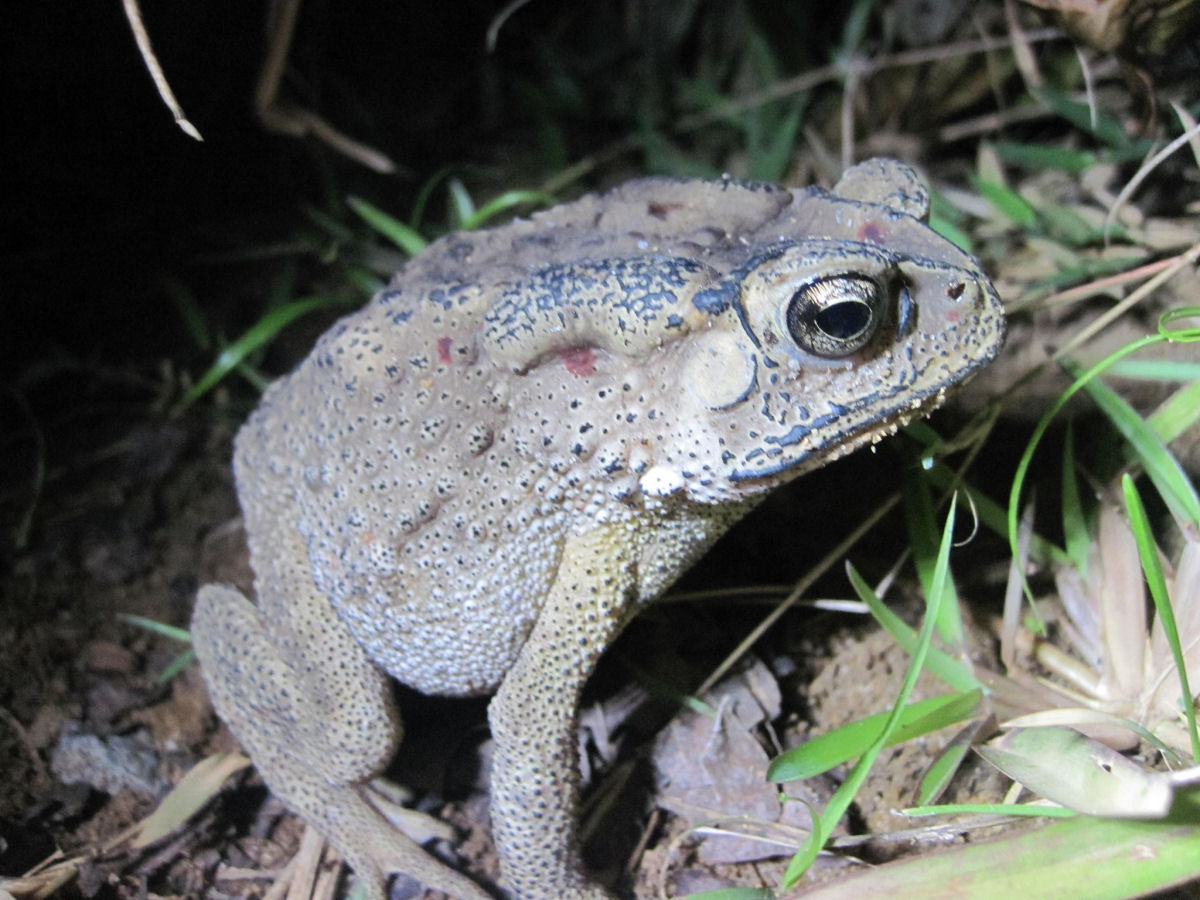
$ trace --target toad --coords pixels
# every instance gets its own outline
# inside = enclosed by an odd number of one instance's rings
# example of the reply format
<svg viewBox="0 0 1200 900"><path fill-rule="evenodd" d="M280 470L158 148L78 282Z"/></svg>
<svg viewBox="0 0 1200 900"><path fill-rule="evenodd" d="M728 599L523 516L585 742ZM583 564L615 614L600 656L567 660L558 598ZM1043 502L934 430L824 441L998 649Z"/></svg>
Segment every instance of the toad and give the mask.
<svg viewBox="0 0 1200 900"><path fill-rule="evenodd" d="M339 849L374 898L382 898L386 874L399 870L455 897L484 900L486 891L424 852L377 809L368 786L394 753L402 731L388 677L431 695L495 694L488 712L495 747L490 790L494 833L506 888L520 900L597 900L614 896L587 876L578 851L577 704L590 671L623 627L768 491L923 414L998 352L1005 331L1001 302L976 261L927 227L928 194L911 168L878 158L852 167L832 189L794 189L734 180L639 179L484 232L447 234L409 262L367 306L337 322L293 373L272 385L237 437L234 466L256 580L254 602L228 586L203 587L192 624L195 647L214 703L275 793Z"/></svg>

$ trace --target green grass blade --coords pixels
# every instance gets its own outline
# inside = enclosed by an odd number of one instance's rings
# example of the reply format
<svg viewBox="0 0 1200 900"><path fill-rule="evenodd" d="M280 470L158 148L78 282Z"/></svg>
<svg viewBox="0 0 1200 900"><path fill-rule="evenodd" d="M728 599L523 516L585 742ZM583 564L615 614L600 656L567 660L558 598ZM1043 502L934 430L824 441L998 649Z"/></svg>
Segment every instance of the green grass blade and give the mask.
<svg viewBox="0 0 1200 900"><path fill-rule="evenodd" d="M620 663L637 683L647 690L650 695L670 706L684 706L693 712L706 717L716 719L719 710L700 698L683 691L670 681L658 677L649 670L635 663L626 657L621 657Z"/></svg>
<svg viewBox="0 0 1200 900"><path fill-rule="evenodd" d="M983 178L973 177L972 182L976 190L1003 216L1022 230L1037 230L1038 216L1034 207L1018 194L1002 183Z"/></svg>
<svg viewBox="0 0 1200 900"><path fill-rule="evenodd" d="M478 229L497 216L519 207L530 206L553 206L557 199L548 193L532 190L510 190L502 193L486 203L465 220L461 227L467 230Z"/></svg>
<svg viewBox="0 0 1200 900"><path fill-rule="evenodd" d="M1200 381L1200 362L1184 360L1156 359L1147 359L1143 360L1125 360L1112 366L1110 374L1117 377L1153 381Z"/></svg>
<svg viewBox="0 0 1200 900"><path fill-rule="evenodd" d="M159 635L187 644L191 645L191 636L188 630L160 622L140 615L120 613L118 619L127 623ZM157 684L166 684L195 661L195 651L189 647L187 650L174 658L155 679Z"/></svg>
<svg viewBox="0 0 1200 900"><path fill-rule="evenodd" d="M455 230L466 229L466 224L475 216L475 205L464 183L458 177L451 177L447 183L447 187L450 203L451 217Z"/></svg>
<svg viewBox="0 0 1200 900"><path fill-rule="evenodd" d="M1144 574L1154 603L1157 617L1172 653L1181 686L1181 705L1185 712L1191 744L1194 764L1200 764L1200 735L1197 731L1194 696L1190 688L1187 666L1179 635L1178 629L1157 549L1142 502L1131 477L1126 473L1122 478L1123 493Z"/></svg>
<svg viewBox="0 0 1200 900"><path fill-rule="evenodd" d="M1077 474L1075 470L1073 428L1069 422L1063 447L1062 470L1062 517L1067 555L1081 576L1086 576L1088 559L1092 541L1084 514L1078 486Z"/></svg>
<svg viewBox="0 0 1200 900"><path fill-rule="evenodd" d="M1055 272L1037 279L1015 303L1022 308L1028 306L1035 298L1048 296L1052 292L1070 286L1124 272L1145 260L1139 256L1106 257L1076 256L1074 264L1059 260Z"/></svg>
<svg viewBox="0 0 1200 900"><path fill-rule="evenodd" d="M271 310L235 341L222 350L212 365L190 390L184 400L183 407L189 406L210 390L252 353L271 340L285 327L298 318L316 309L331 305L331 301L326 298L321 297L294 301Z"/></svg>
<svg viewBox="0 0 1200 900"><path fill-rule="evenodd" d="M409 256L415 256L428 245L426 239L414 229L381 210L367 201L351 195L346 202L354 212L377 232L395 245Z"/></svg>
<svg viewBox="0 0 1200 900"><path fill-rule="evenodd" d="M1004 507L970 484L960 484L958 488L970 498L972 509L980 522L996 534L1002 536L1007 534L1006 512ZM1040 561L1068 562L1069 558L1064 550L1045 538L1035 533L1031 536L1030 553L1031 558ZM943 489L948 489L955 485L955 472L944 464L939 462L927 473L934 486Z"/></svg>
<svg viewBox="0 0 1200 900"><path fill-rule="evenodd" d="M202 311L190 287L171 276L164 276L161 281L163 289L167 294L184 324L185 329L198 348L203 351L209 351L212 346L212 339Z"/></svg>
<svg viewBox="0 0 1200 900"><path fill-rule="evenodd" d="M1091 380L1085 385L1085 390L1134 449L1151 480L1181 528L1186 528L1189 521L1200 529L1200 497L1190 479L1168 448L1140 416L1125 400L1099 381ZM1068 371L1076 375L1075 367L1067 364Z"/></svg>
<svg viewBox="0 0 1200 900"><path fill-rule="evenodd" d="M1109 114L1091 107L1087 104L1073 99L1064 94L1049 88L1043 88L1040 92L1040 99L1052 110L1078 128L1090 134L1113 151L1127 152L1135 145L1128 136L1121 122ZM1138 141L1137 147L1148 148L1150 142ZM1143 154L1144 150L1135 154L1138 158Z"/></svg>
<svg viewBox="0 0 1200 900"><path fill-rule="evenodd" d="M811 817L811 828L808 839L805 843L790 860L782 880L782 886L786 888L798 880L817 857L828 839L828 835L822 816L813 813Z"/></svg>
<svg viewBox="0 0 1200 900"><path fill-rule="evenodd" d="M1000 898L1052 898L1056 900L1118 900L1151 894L1193 880L1200 865L1200 827L1188 822L1145 823L1081 817L958 847L869 869L863 874L840 879L806 891L805 900L861 900L868 897L920 898L924 900L996 900Z"/></svg>
<svg viewBox="0 0 1200 900"><path fill-rule="evenodd" d="M930 192L931 210L928 224L934 231L946 238L968 253L973 252L973 243L970 235L962 225L968 217L942 193L931 188ZM908 425L903 430L908 433Z"/></svg>
<svg viewBox="0 0 1200 900"><path fill-rule="evenodd" d="M861 600L866 603L873 616L895 641L911 655L915 652L919 638L914 630L887 607L851 564L847 569L852 585ZM930 646L926 661L927 670L960 692L982 689L982 685L967 665L939 648Z"/></svg>
<svg viewBox="0 0 1200 900"><path fill-rule="evenodd" d="M1097 156L1093 151L1009 141L996 141L989 144L1003 162L1040 172L1049 169L1073 173L1079 173L1091 168L1097 161Z"/></svg>
<svg viewBox="0 0 1200 900"><path fill-rule="evenodd" d="M194 649L189 649L175 657L160 673L155 680L158 685L166 684L173 680L176 676L195 662L197 658Z"/></svg>
<svg viewBox="0 0 1200 900"><path fill-rule="evenodd" d="M927 596L932 587L937 562L938 534L934 505L927 480L922 475L922 470L915 465L904 466L902 487L906 523L913 560L922 588ZM941 619L937 624L941 640L953 651L957 651L964 646L964 633L953 579L947 572L945 594L940 601Z"/></svg>
<svg viewBox="0 0 1200 900"><path fill-rule="evenodd" d="M799 780L821 774L864 753L879 737L892 714L889 710L868 716L814 738L775 757L768 766L767 780L778 783ZM958 723L974 714L982 702L982 691L973 691L930 698L912 703L903 708L887 744L891 746Z"/></svg>
<svg viewBox="0 0 1200 900"><path fill-rule="evenodd" d="M905 815L914 818L919 818L943 815L953 815L1008 816L1022 818L1077 818L1080 814L1072 810L1042 802L1034 803L1011 804L997 803L992 804L974 803L923 805L906 808L900 811Z"/></svg>
<svg viewBox="0 0 1200 900"><path fill-rule="evenodd" d="M922 777L917 800L920 805L932 804L946 789L968 753L985 722L991 719L980 718L968 724L957 733Z"/></svg>
<svg viewBox="0 0 1200 900"><path fill-rule="evenodd" d="M919 449L914 455L920 459L921 467L925 469L927 461L935 457L946 442L943 436L938 432L925 420L914 420L902 426L901 431L905 437L911 438L918 445Z"/></svg>
<svg viewBox="0 0 1200 900"><path fill-rule="evenodd" d="M838 787L820 816L814 818L812 833L809 840L790 860L782 881L785 888L795 884L819 854L824 838L818 839L818 835L829 835L845 814L879 754L885 746L903 713L924 665L939 614L938 607L943 594L957 506L957 494L952 496L939 550L937 572L932 590L928 596L925 614L919 639L887 722L878 737L859 759L844 782Z"/></svg>
<svg viewBox="0 0 1200 900"><path fill-rule="evenodd" d="M355 232L343 222L327 213L321 208L311 205L302 206L302 214L317 227L322 234L322 237L336 245L344 245L353 243L356 239Z"/></svg>
<svg viewBox="0 0 1200 900"><path fill-rule="evenodd" d="M418 192L413 208L411 219L411 227L415 230L420 228L426 210L432 198L434 192L440 184L450 176L454 170L454 166L444 166L426 179Z"/></svg>
<svg viewBox="0 0 1200 900"><path fill-rule="evenodd" d="M117 618L122 621L158 635L163 636L182 643L190 645L191 640L190 632L186 629L173 626L140 615L123 613L118 613Z"/></svg>
<svg viewBox="0 0 1200 900"><path fill-rule="evenodd" d="M658 129L655 123L649 116L643 115L638 119L638 133L646 171L658 173L669 173L676 176L710 178L720 177L721 172L709 163L695 160L680 152Z"/></svg>
<svg viewBox="0 0 1200 900"><path fill-rule="evenodd" d="M1018 524L1021 493L1036 450L1051 422L1074 395L1099 374L1117 361L1143 348L1167 340L1160 334L1143 338L1126 345L1095 364L1080 376L1055 400L1038 421L1028 441L1017 466L1010 489L1007 513L1010 550L1014 558L1019 557L1018 536ZM1033 595L1023 571L1020 575L1023 590L1031 606L1033 605Z"/></svg>
<svg viewBox="0 0 1200 900"><path fill-rule="evenodd" d="M778 181L784 177L795 158L795 144L800 125L803 119L804 106L800 101L789 103L785 114L780 122L771 124L759 146L751 158L750 177L757 180Z"/></svg>
<svg viewBox="0 0 1200 900"><path fill-rule="evenodd" d="M850 59L853 54L857 53L865 38L867 28L874 13L876 4L875 0L855 0L845 21L842 32L840 45L837 50L837 57L846 60Z"/></svg>
<svg viewBox="0 0 1200 900"><path fill-rule="evenodd" d="M349 266L346 270L346 279L367 297L371 297L386 286L386 281L367 268L359 266Z"/></svg>
<svg viewBox="0 0 1200 900"><path fill-rule="evenodd" d="M931 214L928 225L931 229L954 244L965 252L973 253L973 243L969 233L952 220Z"/></svg>
<svg viewBox="0 0 1200 900"><path fill-rule="evenodd" d="M1080 248L1099 243L1105 239L1102 228L1094 226L1071 208L1042 199L1036 205L1038 216L1045 226L1047 234L1052 238L1067 246ZM1124 233L1118 228L1112 228L1109 233L1110 240L1124 240Z"/></svg>
<svg viewBox="0 0 1200 900"><path fill-rule="evenodd" d="M1200 377L1193 383L1184 385L1177 391L1148 418L1147 422L1162 441L1169 443L1200 421Z"/></svg>

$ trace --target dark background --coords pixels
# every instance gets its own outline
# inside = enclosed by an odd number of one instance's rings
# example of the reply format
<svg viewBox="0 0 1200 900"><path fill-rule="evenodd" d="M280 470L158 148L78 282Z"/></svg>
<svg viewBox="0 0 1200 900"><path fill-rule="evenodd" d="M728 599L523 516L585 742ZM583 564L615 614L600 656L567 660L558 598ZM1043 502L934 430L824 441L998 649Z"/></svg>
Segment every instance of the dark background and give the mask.
<svg viewBox="0 0 1200 900"><path fill-rule="evenodd" d="M184 282L204 309L220 310L254 269L238 270L227 258L288 237L305 202L344 217L343 196L354 192L403 217L425 177L445 165L472 166L478 182L531 187L552 170L626 133L636 119L655 121L671 114L670 81L720 58L720 44L741 41L747 24L781 38L780 59L824 62L846 5L832 4L809 16L808 4L530 3L509 20L492 55L483 46L487 24L504 4L493 1L309 0L303 5L284 93L316 110L343 131L383 151L403 167L396 176L379 176L315 143L266 133L253 113L253 89L265 50L266 3L146 0L141 9L156 53L185 112L205 138L202 144L183 135L158 97L117 0L83 4L21 0L7 4L0 46L5 119L0 180L0 298L4 311L0 379L29 385L31 364L49 359L123 364L152 358L191 361L179 316L161 286L164 275Z"/></svg>

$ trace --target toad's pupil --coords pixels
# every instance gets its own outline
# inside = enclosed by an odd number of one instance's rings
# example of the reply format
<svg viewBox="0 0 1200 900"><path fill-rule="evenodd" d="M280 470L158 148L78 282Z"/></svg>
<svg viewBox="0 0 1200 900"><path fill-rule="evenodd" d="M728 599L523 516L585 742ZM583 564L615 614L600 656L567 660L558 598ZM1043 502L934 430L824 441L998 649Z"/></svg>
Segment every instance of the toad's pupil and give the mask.
<svg viewBox="0 0 1200 900"><path fill-rule="evenodd" d="M817 312L814 318L815 323L825 334L838 339L847 340L855 338L868 328L871 322L872 314L870 309L866 304L856 301L846 301Z"/></svg>

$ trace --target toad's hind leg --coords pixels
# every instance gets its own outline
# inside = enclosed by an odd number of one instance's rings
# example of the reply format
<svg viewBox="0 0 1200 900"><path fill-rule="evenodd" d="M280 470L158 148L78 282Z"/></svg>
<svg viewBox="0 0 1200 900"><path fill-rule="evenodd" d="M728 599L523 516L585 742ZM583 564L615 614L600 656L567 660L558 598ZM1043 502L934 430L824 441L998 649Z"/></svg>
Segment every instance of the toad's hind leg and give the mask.
<svg viewBox="0 0 1200 900"><path fill-rule="evenodd" d="M402 872L460 900L489 900L489 895L465 876L440 863L394 827L366 798L367 783L385 766L399 737L400 723L384 676L367 658L324 599L310 586L300 603L269 603L262 611L235 590L222 586L206 586L200 591L192 623L193 642L216 709L238 737L273 792L331 842L360 877L371 900L383 900L386 872Z"/></svg>

